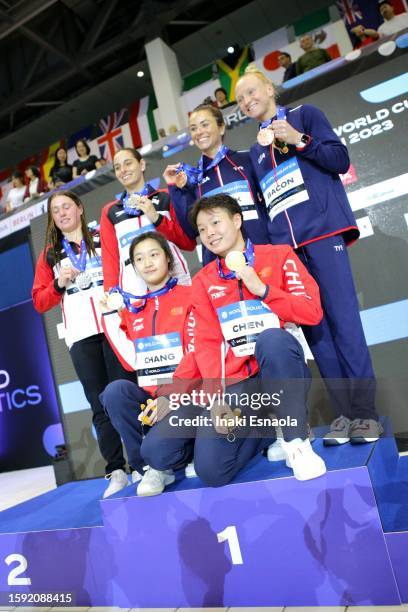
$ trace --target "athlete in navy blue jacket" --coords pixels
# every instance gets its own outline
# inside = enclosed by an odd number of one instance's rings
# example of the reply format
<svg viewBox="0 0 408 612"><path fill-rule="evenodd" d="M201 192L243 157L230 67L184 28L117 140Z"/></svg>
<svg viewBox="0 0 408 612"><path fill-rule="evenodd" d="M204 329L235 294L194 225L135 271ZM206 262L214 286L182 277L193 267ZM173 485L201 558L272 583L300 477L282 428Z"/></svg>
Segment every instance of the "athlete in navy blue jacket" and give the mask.
<svg viewBox="0 0 408 612"><path fill-rule="evenodd" d="M168 166L163 175L167 183L176 216L180 224L188 236L195 238L197 233L190 223L188 216L190 210L197 199L201 197L225 193L235 198L240 205L243 214L245 235L255 244L266 244L270 242L268 235L268 218L264 204L259 194L259 189L248 152L234 152L222 144L225 127L223 116L220 110L210 105L199 105L189 117L189 127L193 141L202 154L197 169L185 164L176 164ZM216 257L203 246L203 265L208 263Z"/></svg>
<svg viewBox="0 0 408 612"><path fill-rule="evenodd" d="M270 221L270 234L272 243L289 244L296 249L299 256L319 285L325 316L318 326L304 328L305 334L322 376L326 382L337 416L325 440L325 444L339 444L350 441L360 443L377 439L382 432L375 410L375 377L359 314L359 308L346 247L359 237L359 231L339 175L347 171L350 163L347 149L335 134L325 115L318 109L310 105L301 105L290 110L276 105L273 85L264 74L251 66L237 83L236 96L241 110L248 116L261 122L256 144L251 147L250 155L263 193Z"/></svg>

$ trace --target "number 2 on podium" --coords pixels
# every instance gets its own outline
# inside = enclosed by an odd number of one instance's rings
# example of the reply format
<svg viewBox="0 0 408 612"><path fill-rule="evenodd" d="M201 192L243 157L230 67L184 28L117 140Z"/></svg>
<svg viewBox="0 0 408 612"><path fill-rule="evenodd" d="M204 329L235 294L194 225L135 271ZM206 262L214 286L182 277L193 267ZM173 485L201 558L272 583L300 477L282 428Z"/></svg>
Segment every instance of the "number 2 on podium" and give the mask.
<svg viewBox="0 0 408 612"><path fill-rule="evenodd" d="M227 526L221 533L217 533L217 537L218 543L221 543L227 541L230 551L232 563L234 565L239 565L243 564L243 560L240 548L236 527L234 526Z"/></svg>

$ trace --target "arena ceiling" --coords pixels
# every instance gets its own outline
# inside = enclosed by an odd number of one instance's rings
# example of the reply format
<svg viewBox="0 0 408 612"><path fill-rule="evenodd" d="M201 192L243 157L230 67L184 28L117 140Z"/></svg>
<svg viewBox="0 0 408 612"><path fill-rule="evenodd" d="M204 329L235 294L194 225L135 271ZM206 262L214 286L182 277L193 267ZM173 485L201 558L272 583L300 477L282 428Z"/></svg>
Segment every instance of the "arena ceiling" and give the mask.
<svg viewBox="0 0 408 612"><path fill-rule="evenodd" d="M4 167L4 158L9 164L30 154L30 143L35 142L35 149L59 138L54 129L56 122L64 125L63 133L72 133L84 126L152 91L144 49L145 43L159 36L176 51L182 74L187 74L223 55L228 44L245 44L333 2L329 0L294 0L286 2L278 0L127 0L0 0L0 144L6 145L0 154L0 167ZM136 79L136 69L144 69L146 78Z"/></svg>

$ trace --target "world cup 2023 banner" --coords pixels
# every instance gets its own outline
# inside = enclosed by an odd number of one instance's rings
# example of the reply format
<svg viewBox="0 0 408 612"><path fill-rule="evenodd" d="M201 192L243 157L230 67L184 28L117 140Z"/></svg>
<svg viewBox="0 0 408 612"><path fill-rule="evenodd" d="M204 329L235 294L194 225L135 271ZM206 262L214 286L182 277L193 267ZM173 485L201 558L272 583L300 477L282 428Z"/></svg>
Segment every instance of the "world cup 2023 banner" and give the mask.
<svg viewBox="0 0 408 612"><path fill-rule="evenodd" d="M34 309L31 300L0 312L0 472L49 465L55 452L55 445L63 442L63 433L43 325L41 317Z"/></svg>

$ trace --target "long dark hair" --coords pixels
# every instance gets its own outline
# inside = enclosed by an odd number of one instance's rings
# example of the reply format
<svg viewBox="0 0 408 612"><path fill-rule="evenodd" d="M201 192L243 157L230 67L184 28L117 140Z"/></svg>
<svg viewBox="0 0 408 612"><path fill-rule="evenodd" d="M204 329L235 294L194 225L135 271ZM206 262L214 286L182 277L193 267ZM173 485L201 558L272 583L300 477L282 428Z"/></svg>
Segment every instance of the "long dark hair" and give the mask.
<svg viewBox="0 0 408 612"><path fill-rule="evenodd" d="M164 236L158 232L154 231L148 231L134 238L131 244L129 251L129 257L133 266L134 252L137 246L144 241L148 239L151 239L157 242L164 252L167 258L169 263L168 267L170 275L173 271L175 263L173 253L168 242Z"/></svg>
<svg viewBox="0 0 408 612"><path fill-rule="evenodd" d="M68 160L67 149L64 147L57 147L59 148L55 151L54 158L54 164L52 168L51 173L52 175L52 171L60 167L61 167L61 163L58 157L58 153L60 150L64 150L66 154L65 165L68 165Z"/></svg>
<svg viewBox="0 0 408 612"><path fill-rule="evenodd" d="M46 257L47 247L49 247L55 258L56 263L61 262L62 241L63 235L60 229L57 228L52 217L51 207L52 202L56 197L63 196L70 198L78 207L82 206L83 211L81 217L81 227L83 238L85 242L88 254L96 256L96 253L92 236L88 228L85 216L85 212L83 204L79 197L71 191L67 190L61 190L56 192L55 192L48 198L47 207L47 224L44 253Z"/></svg>
<svg viewBox="0 0 408 612"><path fill-rule="evenodd" d="M77 148L78 143L82 143L84 146L86 150L87 155L89 156L91 151L89 146L86 140L82 138L81 138L77 140L75 144L75 150L78 156L79 156Z"/></svg>

